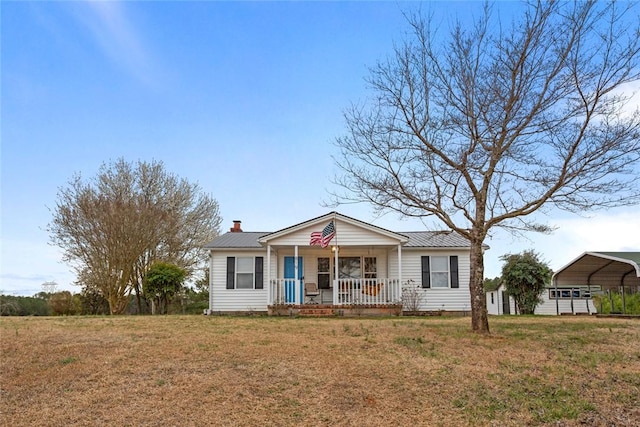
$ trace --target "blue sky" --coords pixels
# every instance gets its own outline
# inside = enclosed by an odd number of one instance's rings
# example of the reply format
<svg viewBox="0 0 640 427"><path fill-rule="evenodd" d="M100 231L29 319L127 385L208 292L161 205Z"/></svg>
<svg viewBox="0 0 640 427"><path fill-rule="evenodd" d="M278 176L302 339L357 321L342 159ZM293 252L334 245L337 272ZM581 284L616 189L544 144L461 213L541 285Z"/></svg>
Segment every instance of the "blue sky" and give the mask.
<svg viewBox="0 0 640 427"><path fill-rule="evenodd" d="M403 12L420 6L412 2L5 2L1 5L1 226L0 293L31 295L40 291L42 282L55 280L61 288L79 292L69 267L61 262L61 250L48 245L47 227L58 191L77 171L87 178L94 176L101 164L119 158L163 161L167 170L198 184L219 201L225 232L235 219L242 219L244 230L273 231L331 211L324 206L335 170L331 156L334 139L345 132L342 110L369 95L365 81L369 67L385 57L407 29ZM497 232L487 243L492 247L486 258L487 276L499 275L499 255L535 248L557 269L587 250L640 250L640 216L631 207L599 214L587 219L560 214L546 220L560 228L554 235L517 239ZM339 206L339 212L397 231L420 230L434 225L405 220L391 214L376 219L368 205ZM482 6L478 1L425 4L444 25L456 17L464 19ZM498 3L503 10L515 9L517 3Z"/></svg>

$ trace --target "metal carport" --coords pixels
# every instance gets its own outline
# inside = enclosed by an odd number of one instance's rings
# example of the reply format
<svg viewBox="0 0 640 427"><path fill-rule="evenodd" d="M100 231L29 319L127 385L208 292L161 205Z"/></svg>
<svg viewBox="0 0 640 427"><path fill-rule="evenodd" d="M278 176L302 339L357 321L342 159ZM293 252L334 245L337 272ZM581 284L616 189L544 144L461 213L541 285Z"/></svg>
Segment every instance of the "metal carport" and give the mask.
<svg viewBox="0 0 640 427"><path fill-rule="evenodd" d="M590 290L593 285L604 291L620 290L622 294L623 304L623 313L625 315L624 292L640 292L640 252L586 252L553 274L552 283L556 290L556 310L559 315L558 294L557 290L559 286L573 286L586 287Z"/></svg>

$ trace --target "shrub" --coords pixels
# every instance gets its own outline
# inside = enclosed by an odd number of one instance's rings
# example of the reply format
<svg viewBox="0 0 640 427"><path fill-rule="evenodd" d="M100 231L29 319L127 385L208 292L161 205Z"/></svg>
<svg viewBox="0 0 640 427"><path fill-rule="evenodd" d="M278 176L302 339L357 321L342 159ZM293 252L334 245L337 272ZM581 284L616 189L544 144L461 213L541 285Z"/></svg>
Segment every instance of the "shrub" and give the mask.
<svg viewBox="0 0 640 427"><path fill-rule="evenodd" d="M422 305L425 301L425 295L423 291L418 284L417 286L412 279L410 279L403 284L402 291L402 305L404 310L411 312L415 312L420 311Z"/></svg>
<svg viewBox="0 0 640 427"><path fill-rule="evenodd" d="M622 294L618 292L611 292L610 295L605 294L599 295L593 297L595 307L597 308L598 312L603 314L620 313L640 315L640 293L625 293L624 298L624 311L623 306ZM612 305L612 300L613 302L613 308Z"/></svg>
<svg viewBox="0 0 640 427"><path fill-rule="evenodd" d="M81 304L79 298L74 298L70 291L61 291L50 295L49 304L51 311L53 315L72 315L77 314L80 310L80 306Z"/></svg>

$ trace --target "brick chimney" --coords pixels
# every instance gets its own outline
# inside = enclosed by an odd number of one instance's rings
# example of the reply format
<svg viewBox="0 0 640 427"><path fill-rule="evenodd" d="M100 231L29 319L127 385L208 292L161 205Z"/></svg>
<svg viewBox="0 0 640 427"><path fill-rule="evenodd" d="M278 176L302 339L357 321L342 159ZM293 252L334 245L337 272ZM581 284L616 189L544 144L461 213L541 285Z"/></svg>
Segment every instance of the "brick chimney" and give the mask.
<svg viewBox="0 0 640 427"><path fill-rule="evenodd" d="M230 230L230 232L242 232L241 225L241 221L239 220L233 220L233 226Z"/></svg>

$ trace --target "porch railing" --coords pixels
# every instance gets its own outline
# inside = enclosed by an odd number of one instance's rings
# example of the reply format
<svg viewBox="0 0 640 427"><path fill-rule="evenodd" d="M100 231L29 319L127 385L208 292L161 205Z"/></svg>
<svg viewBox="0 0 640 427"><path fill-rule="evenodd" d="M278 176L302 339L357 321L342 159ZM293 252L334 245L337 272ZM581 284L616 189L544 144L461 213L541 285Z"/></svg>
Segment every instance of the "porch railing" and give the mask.
<svg viewBox="0 0 640 427"><path fill-rule="evenodd" d="M344 306L349 305L387 305L401 302L402 292L399 279L381 278L376 279L339 279L333 281L333 293L332 304ZM304 280L278 278L269 281L270 291L270 305L277 304L296 305L305 303L304 288Z"/></svg>
<svg viewBox="0 0 640 427"><path fill-rule="evenodd" d="M279 278L277 279L273 279L269 281L270 291L270 305L279 304L294 305L301 304L304 297L303 280L287 279Z"/></svg>
<svg viewBox="0 0 640 427"><path fill-rule="evenodd" d="M334 305L385 305L397 303L401 302L401 290L399 279L380 278L375 279L342 279L334 280L333 295Z"/></svg>

